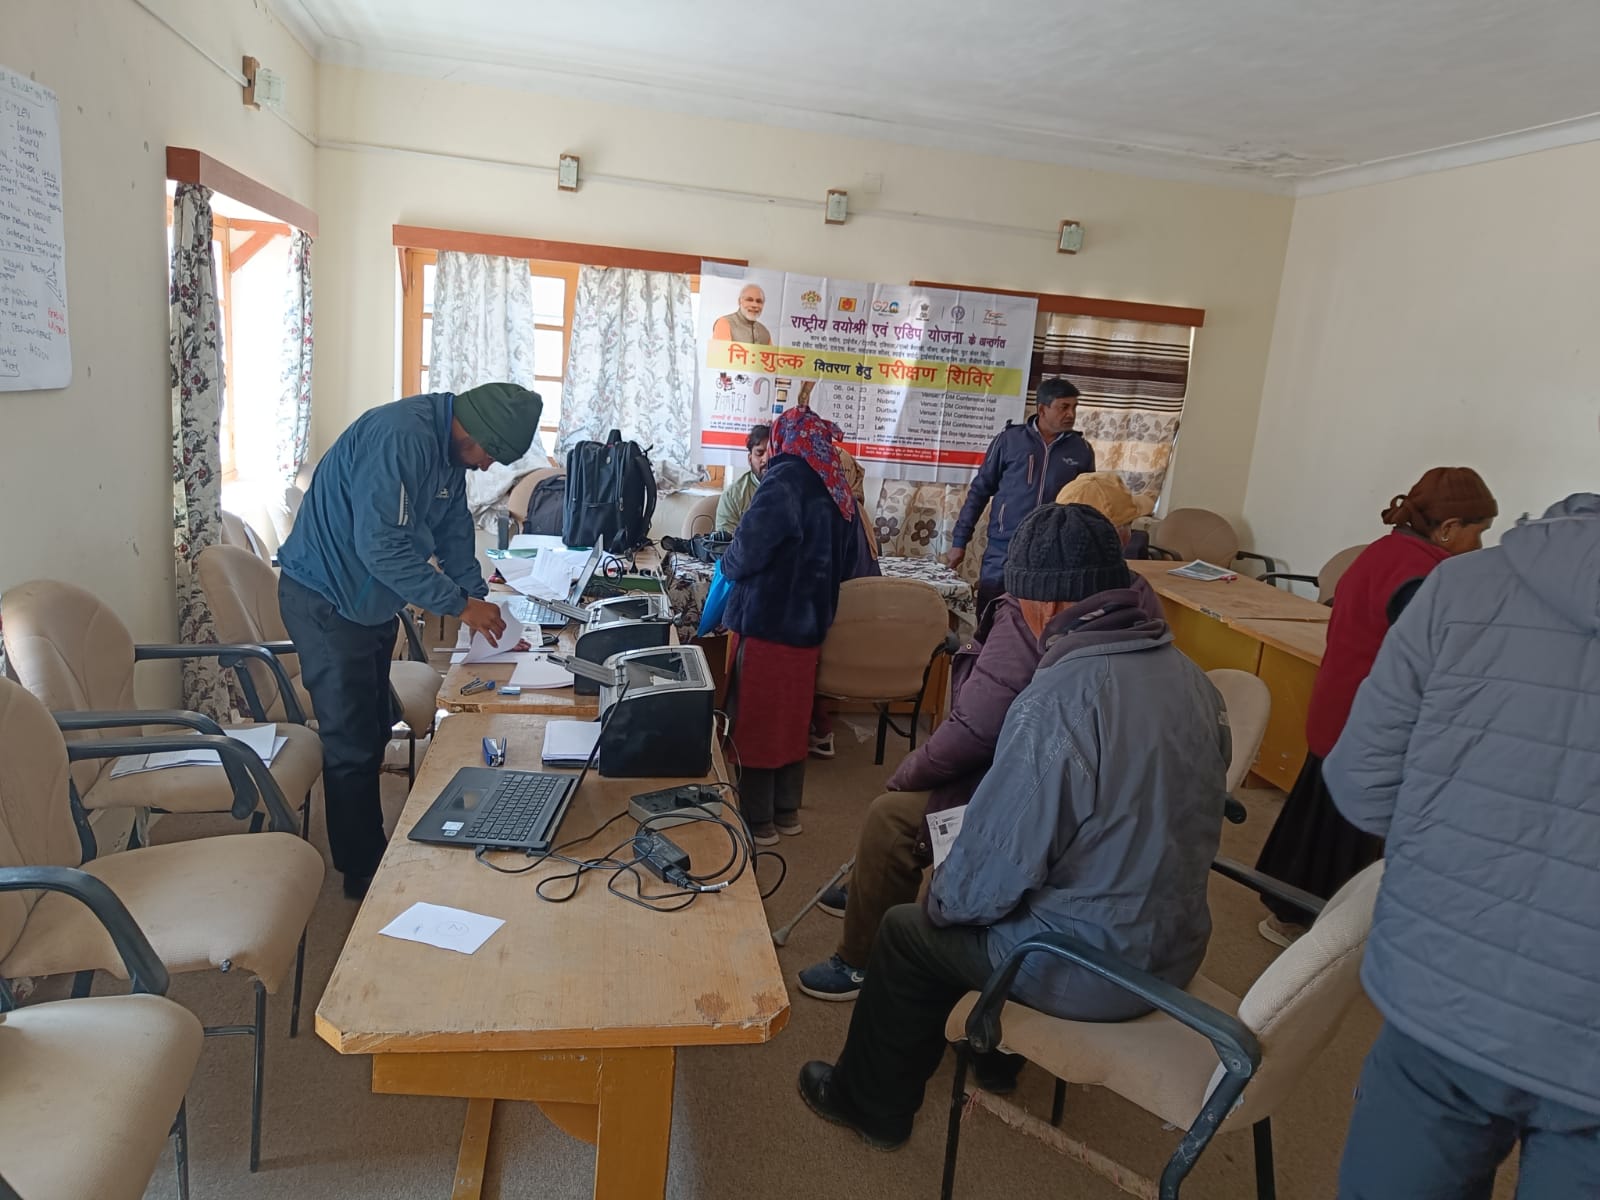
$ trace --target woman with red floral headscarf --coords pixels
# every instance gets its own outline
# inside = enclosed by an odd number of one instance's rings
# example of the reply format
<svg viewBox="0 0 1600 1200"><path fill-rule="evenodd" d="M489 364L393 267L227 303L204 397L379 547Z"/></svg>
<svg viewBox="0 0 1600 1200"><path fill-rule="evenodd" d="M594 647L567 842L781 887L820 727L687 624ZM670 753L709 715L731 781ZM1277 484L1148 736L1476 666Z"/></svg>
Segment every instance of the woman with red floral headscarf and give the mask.
<svg viewBox="0 0 1600 1200"><path fill-rule="evenodd" d="M722 574L734 584L722 623L735 635L729 698L733 740L741 767L740 797L745 817L758 844L774 845L779 834L801 833L799 817L819 649L836 613L840 581L858 573L857 505L838 455L839 428L806 406L787 410L771 424L771 457L765 476L721 561Z"/></svg>

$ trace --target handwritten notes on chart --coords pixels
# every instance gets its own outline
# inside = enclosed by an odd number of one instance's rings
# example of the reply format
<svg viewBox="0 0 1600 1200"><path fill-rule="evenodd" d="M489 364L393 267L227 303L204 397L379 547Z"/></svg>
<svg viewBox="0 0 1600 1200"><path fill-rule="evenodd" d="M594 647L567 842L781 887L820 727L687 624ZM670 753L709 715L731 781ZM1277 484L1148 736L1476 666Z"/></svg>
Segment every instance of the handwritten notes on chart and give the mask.
<svg viewBox="0 0 1600 1200"><path fill-rule="evenodd" d="M68 331L59 118L54 92L0 66L0 391L60 388L71 382L71 363Z"/></svg>

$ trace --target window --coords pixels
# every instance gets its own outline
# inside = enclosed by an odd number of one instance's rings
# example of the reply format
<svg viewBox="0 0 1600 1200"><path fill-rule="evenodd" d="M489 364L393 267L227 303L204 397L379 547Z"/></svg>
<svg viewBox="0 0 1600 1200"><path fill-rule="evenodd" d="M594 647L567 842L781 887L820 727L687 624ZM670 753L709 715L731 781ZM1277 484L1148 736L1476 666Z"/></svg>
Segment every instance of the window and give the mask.
<svg viewBox="0 0 1600 1200"><path fill-rule="evenodd" d="M544 400L540 429L553 435L545 440L549 446L559 425L564 371L568 356L579 264L530 259L535 319L535 388ZM402 352L402 395L414 395L429 392L434 287L436 272L436 251L423 249L404 249L403 301Z"/></svg>

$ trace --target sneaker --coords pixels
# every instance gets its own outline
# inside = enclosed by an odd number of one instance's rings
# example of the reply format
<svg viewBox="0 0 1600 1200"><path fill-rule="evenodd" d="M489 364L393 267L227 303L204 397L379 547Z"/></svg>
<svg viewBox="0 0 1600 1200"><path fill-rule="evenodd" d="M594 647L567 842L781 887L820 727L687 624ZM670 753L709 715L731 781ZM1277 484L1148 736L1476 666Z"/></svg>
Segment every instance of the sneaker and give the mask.
<svg viewBox="0 0 1600 1200"><path fill-rule="evenodd" d="M820 736L814 734L809 736L809 754L820 759L832 759L836 755L834 733L830 732Z"/></svg>
<svg viewBox="0 0 1600 1200"><path fill-rule="evenodd" d="M827 960L813 965L801 971L797 976L801 992L820 1000L840 1002L852 1001L858 997L865 978L865 970L850 966L837 953Z"/></svg>
<svg viewBox="0 0 1600 1200"><path fill-rule="evenodd" d="M848 884L840 884L827 889L819 900L817 906L821 911L831 916L841 919L845 918L848 899Z"/></svg>
<svg viewBox="0 0 1600 1200"><path fill-rule="evenodd" d="M1259 934L1268 942L1287 949L1307 931L1307 926L1290 922L1284 922L1275 917L1270 916L1261 921L1258 927Z"/></svg>
<svg viewBox="0 0 1600 1200"><path fill-rule="evenodd" d="M807 1106L816 1114L826 1120L854 1131L870 1146L876 1149L890 1151L898 1149L909 1140L910 1132L909 1125L903 1132L881 1133L868 1130L861 1122L832 1085L833 1066L825 1062L811 1061L802 1068L798 1081L799 1091Z"/></svg>
<svg viewBox="0 0 1600 1200"><path fill-rule="evenodd" d="M776 813L775 820L775 827L778 833L789 836L799 835L804 831L796 812Z"/></svg>
<svg viewBox="0 0 1600 1200"><path fill-rule="evenodd" d="M775 824L769 822L764 824L755 824L750 827L753 842L759 846L770 846L777 845L780 840Z"/></svg>

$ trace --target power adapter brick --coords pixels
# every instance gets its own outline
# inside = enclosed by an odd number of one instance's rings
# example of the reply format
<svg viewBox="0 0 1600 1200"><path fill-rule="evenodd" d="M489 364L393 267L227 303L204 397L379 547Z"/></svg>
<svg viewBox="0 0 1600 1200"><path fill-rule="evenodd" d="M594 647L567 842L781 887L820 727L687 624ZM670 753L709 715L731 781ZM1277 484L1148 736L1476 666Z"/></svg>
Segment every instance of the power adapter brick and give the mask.
<svg viewBox="0 0 1600 1200"><path fill-rule="evenodd" d="M735 821L734 813L725 806L718 788L695 784L690 784L634 795L629 802L630 814L642 824L656 830L667 828L696 820L714 819Z"/></svg>

